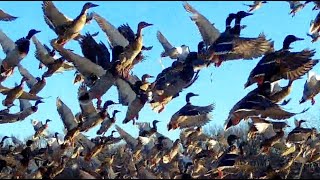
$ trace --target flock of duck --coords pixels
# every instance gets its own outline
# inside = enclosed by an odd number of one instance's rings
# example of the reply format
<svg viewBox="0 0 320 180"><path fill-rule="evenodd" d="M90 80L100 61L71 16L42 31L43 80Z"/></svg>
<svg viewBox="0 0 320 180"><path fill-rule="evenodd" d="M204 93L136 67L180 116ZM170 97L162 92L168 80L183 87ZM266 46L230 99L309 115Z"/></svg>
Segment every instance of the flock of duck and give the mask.
<svg viewBox="0 0 320 180"><path fill-rule="evenodd" d="M320 61L314 58L315 50L306 49L295 52L290 49L290 44L303 39L290 34L283 39L283 47L278 50L274 49L273 42L262 33L257 37L241 37L241 31L247 27L241 24L241 20L252 15L252 11L259 9L267 1L254 1L249 10L230 13L226 19L226 27L222 33L208 19L188 3L183 1L183 8L191 15L191 21L195 23L203 39L198 44L198 51L191 51L187 45L174 47L159 30L156 35L164 50L160 56L174 60L171 66L164 69L155 78L154 82L149 82L151 75L145 74L140 78L132 74L134 66L146 58L142 52L151 50L153 46L145 46L142 31L153 24L146 22L140 22L135 33L127 23L117 28L96 12L88 13L89 9L99 5L91 3L85 3L79 15L74 19L70 19L57 9L52 1L43 1L42 6L44 20L51 30L58 36L50 41L51 48L35 38L39 30L31 29L26 36L14 42L0 29L0 44L5 54L1 64L0 81L3 82L12 75L16 66L22 76L21 82L14 87L6 87L0 84L0 91L5 97L2 103L6 108L0 111L0 124L13 123L27 119L32 113L37 113L38 107L46 98L36 95L46 88L46 82L52 75L70 70L76 70L74 83L81 83L78 92L78 101L82 111L74 115L69 107L58 96L56 100L57 111L65 127L65 136L58 133L50 136L46 133L50 119L44 122L32 120L35 133L27 142L23 142L13 136L4 136L0 143L0 178L125 178L144 178L148 179L169 178L179 179L206 178L273 178L302 177L306 176L319 177L315 172L319 171L320 151L319 135L315 128L304 128L302 124L306 120L295 120L296 127L286 135L285 128L289 126L285 120L298 114L306 112L308 108L300 112L287 112L283 107L291 101L285 98L290 94L292 85L297 80L308 74L300 104L310 100L312 105L315 103L314 97L320 92L320 76L311 70ZM160 113L164 108L197 80L201 70L213 64L217 67L232 60L249 60L261 58L249 75L245 88L257 83L257 87L236 103L229 113L223 132L213 136L205 134L202 127L213 118L211 114L216 105L198 106L192 104L191 97L199 95L191 92L185 96L186 104L175 113L167 124L167 131L181 129L180 137L174 141L157 131L157 119L151 123L139 122L139 111L148 103L156 113ZM120 104L128 107L123 123L131 122L139 128L139 135L136 139L115 123L118 110L109 111L114 104ZM47 68L41 77L35 77L19 63L29 54L30 40L36 47L35 57L39 62L39 69ZM102 41L98 43L95 39L96 33L81 33L82 28L94 20L106 35L109 48ZM320 10L320 5L318 1L289 1L292 17L310 2L314 3L314 10ZM311 25L309 35L315 43L320 38L320 12ZM119 103L110 100L103 102L101 98L113 86L117 87ZM63 46L71 41L78 41L82 51L82 56ZM13 21L18 18L0 10L0 21ZM96 126L100 126L95 138L90 139L83 134ZM243 120L248 121L249 127L248 131L236 131L237 126ZM10 112L16 100L20 101L20 111L15 113ZM288 86L282 87L278 84L280 80L288 80ZM112 125L116 130L110 132ZM25 82L29 90L23 86ZM97 98L96 105L92 102Z"/></svg>

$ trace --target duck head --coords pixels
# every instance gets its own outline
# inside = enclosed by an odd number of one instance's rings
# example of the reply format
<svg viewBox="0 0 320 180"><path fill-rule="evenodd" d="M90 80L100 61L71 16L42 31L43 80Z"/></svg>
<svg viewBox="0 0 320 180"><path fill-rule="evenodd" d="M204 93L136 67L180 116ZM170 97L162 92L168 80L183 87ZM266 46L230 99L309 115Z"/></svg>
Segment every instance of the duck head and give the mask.
<svg viewBox="0 0 320 180"><path fill-rule="evenodd" d="M114 110L113 112L113 116L114 118L116 114L122 111L117 110Z"/></svg>
<svg viewBox="0 0 320 180"><path fill-rule="evenodd" d="M154 25L143 21L138 24L138 29L140 29L140 30L146 27Z"/></svg>
<svg viewBox="0 0 320 180"><path fill-rule="evenodd" d="M232 134L228 136L227 141L229 146L233 145L238 138L239 140L239 137L233 134Z"/></svg>
<svg viewBox="0 0 320 180"><path fill-rule="evenodd" d="M191 92L187 94L186 97L186 102L189 103L190 102L190 98L194 96L200 96L197 94L193 94L195 93Z"/></svg>
<svg viewBox="0 0 320 180"><path fill-rule="evenodd" d="M253 13L249 13L244 11L239 11L238 13L237 11L236 17L241 19L246 17L249 16L253 15Z"/></svg>
<svg viewBox="0 0 320 180"><path fill-rule="evenodd" d="M41 103L45 103L41 100L37 100L35 103L35 107L36 106ZM50 121L51 121L51 120L50 119Z"/></svg>
<svg viewBox="0 0 320 180"><path fill-rule="evenodd" d="M47 119L46 121L46 125L49 121L50 122L53 120Z"/></svg>
<svg viewBox="0 0 320 180"><path fill-rule="evenodd" d="M142 77L142 81L144 82L148 80L148 78L153 78L155 77L148 74L144 74Z"/></svg>
<svg viewBox="0 0 320 180"><path fill-rule="evenodd" d="M113 102L115 101L109 100L105 102L103 106L103 109L107 109L108 107L115 104L120 104L118 103ZM119 112L120 112L120 111L119 110Z"/></svg>
<svg viewBox="0 0 320 180"><path fill-rule="evenodd" d="M83 10L87 10L94 7L98 7L99 5L91 3L92 2L88 2L84 4L83 9Z"/></svg>
<svg viewBox="0 0 320 180"><path fill-rule="evenodd" d="M34 29L32 29L28 32L28 36L27 34L26 39L30 40L32 37L34 35L40 32L42 32Z"/></svg>
<svg viewBox="0 0 320 180"><path fill-rule="evenodd" d="M290 35L286 36L286 37L283 42L283 49L287 50L292 48L289 47L291 46L290 45L292 42L304 40L303 38L299 38L293 35Z"/></svg>

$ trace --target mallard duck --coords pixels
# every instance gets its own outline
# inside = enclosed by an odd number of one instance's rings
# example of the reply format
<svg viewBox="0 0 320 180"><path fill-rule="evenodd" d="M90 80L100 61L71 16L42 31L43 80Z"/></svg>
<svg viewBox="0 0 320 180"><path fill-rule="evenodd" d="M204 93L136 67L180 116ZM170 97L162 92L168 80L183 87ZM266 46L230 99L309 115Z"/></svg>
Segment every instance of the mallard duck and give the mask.
<svg viewBox="0 0 320 180"><path fill-rule="evenodd" d="M303 4L299 1L286 1L289 3L291 11L290 10L289 16L291 13L293 18L297 12L298 12L305 7L305 4Z"/></svg>
<svg viewBox="0 0 320 180"><path fill-rule="evenodd" d="M145 144L149 143L151 138L155 136L152 135L156 135L157 131L157 123L161 122L157 120L154 120L152 123L153 127L151 127L148 129L140 130L139 133L139 137L138 137L142 143L142 144L146 145Z"/></svg>
<svg viewBox="0 0 320 180"><path fill-rule="evenodd" d="M169 56L172 59L178 59L183 61L186 58L190 51L189 52L189 47L185 45L180 46L176 47L173 47L170 43L160 31L157 31L157 37L158 41L159 41L164 49L164 52L161 53L161 57L165 57Z"/></svg>
<svg viewBox="0 0 320 180"><path fill-rule="evenodd" d="M285 100L283 99L290 94L292 87L293 81L289 81L287 86L283 87L280 87L279 83L278 85L278 81L271 83L267 81L261 85L257 86L259 87L254 90L263 95L275 103L278 103L283 100L284 101L280 104L283 105L285 105L289 103L291 99Z"/></svg>
<svg viewBox="0 0 320 180"><path fill-rule="evenodd" d="M148 79L154 77L148 74L144 74L141 79L141 81L139 80L132 84L128 81L126 82L128 83L130 87L129 91L134 91L135 95L135 98L129 98L134 100L128 103L128 109L124 120L123 121L124 124L129 122L129 121L133 120L133 123L135 123L135 119L138 119L140 110L141 110L149 99L150 85L150 84L148 81ZM128 89L122 89L118 92L122 91L126 91L122 93L127 93Z"/></svg>
<svg viewBox="0 0 320 180"><path fill-rule="evenodd" d="M312 38L311 42L313 43L317 42L320 38L320 33L318 32L311 34L307 33L307 37L308 36Z"/></svg>
<svg viewBox="0 0 320 180"><path fill-rule="evenodd" d="M293 35L288 35L284 40L282 49L271 53L266 54L258 63L255 68L251 71L247 81L244 86L245 88L255 83L256 82L261 85L265 81L273 82L279 80L283 78L293 81L299 78L305 74L315 66L319 61L310 59L315 55L315 50L311 50L305 49L299 52L291 52L289 51L291 43L296 41L303 40L302 38L299 38Z"/></svg>
<svg viewBox="0 0 320 180"><path fill-rule="evenodd" d="M250 92L246 95L246 96L236 103L232 109L230 110L229 115L226 121L225 130L232 126L239 124L242 119L246 119L253 116L259 116L259 114L262 118L266 118L268 117L277 120L287 119L295 115L303 113L309 110L309 108L305 109L302 111L298 113L289 112L282 109L281 106L271 101L271 100L260 94L256 91L254 90Z"/></svg>
<svg viewBox="0 0 320 180"><path fill-rule="evenodd" d="M310 71L308 74L308 78L305 83L303 93L303 95L300 101L299 102L300 104L303 103L308 100L311 99L311 104L314 105L315 103L314 97L320 92L320 76L315 73L316 72Z"/></svg>
<svg viewBox="0 0 320 180"><path fill-rule="evenodd" d="M207 106L195 106L191 104L190 99L190 98L194 96L199 96L196 94L192 93L188 93L186 96L186 105L184 106L172 116L170 121L167 127L168 127L168 131L172 129L174 130L175 129L179 127L182 128L193 127L198 126L202 126L209 122L212 118L212 117L209 113L213 111L214 109L214 104L211 104Z"/></svg>
<svg viewBox="0 0 320 180"><path fill-rule="evenodd" d="M0 20L3 21L13 21L17 19L18 17L13 16L7 13L0 9Z"/></svg>
<svg viewBox="0 0 320 180"><path fill-rule="evenodd" d="M289 133L287 137L286 142L293 143L298 143L302 144L304 143L310 138L316 134L316 129L314 128L310 128L296 127L290 132Z"/></svg>
<svg viewBox="0 0 320 180"><path fill-rule="evenodd" d="M5 90L0 93L7 95L6 96L6 98L2 101L3 105L9 107L7 106L12 106L13 103L15 99L19 98L23 93L24 92L23 90L23 86L24 82L28 79L24 77L21 80L20 84L15 86L14 88L10 89L9 88L6 92Z"/></svg>
<svg viewBox="0 0 320 180"><path fill-rule="evenodd" d="M198 28L202 37L205 46L208 47L216 41L220 35L220 33L218 29L204 16L191 6L189 3L185 2L183 4L184 9L188 12L193 14L194 15L190 17L192 21L194 21Z"/></svg>
<svg viewBox="0 0 320 180"><path fill-rule="evenodd" d="M314 7L312 8L313 12L315 10L319 10L320 9L320 5L319 1L305 1L304 5L305 3L305 5L311 2L315 3L314 4Z"/></svg>
<svg viewBox="0 0 320 180"><path fill-rule="evenodd" d="M40 121L37 122L33 121L33 125L35 132L34 136L32 137L36 138L43 134L44 132L48 127L48 122L50 122L53 120L47 119L45 122L45 124L41 124L43 123Z"/></svg>
<svg viewBox="0 0 320 180"><path fill-rule="evenodd" d="M112 117L109 117L107 118L102 122L100 127L98 131L97 130L97 135L102 135L100 134L104 135L113 124L115 124L116 120L116 117L115 117L118 112L120 112L122 111L114 110L112 114Z"/></svg>
<svg viewBox="0 0 320 180"><path fill-rule="evenodd" d="M270 42L270 40L267 40L264 34L260 34L257 38L251 38L239 37L240 35L241 27L240 23L242 18L252 15L252 13L248 13L243 11L239 11L236 15L236 20L234 28L231 29L225 33L221 34L217 40L211 45L206 53L210 61L214 61L216 66L219 67L223 61L233 60L240 59L245 59L249 60L255 58L257 58L272 50L273 48L273 42Z"/></svg>
<svg viewBox="0 0 320 180"><path fill-rule="evenodd" d="M287 127L291 127L286 122L268 121L262 118L258 117L251 117L251 119L259 134L261 134L265 137L264 138L268 139L276 135L276 132L282 131L280 130Z"/></svg>
<svg viewBox="0 0 320 180"><path fill-rule="evenodd" d="M42 75L45 77L49 77L56 73L75 69L74 68L74 66L70 63L65 62L65 58L61 57L57 59L54 58L55 54L55 50L50 50L46 45L41 43L34 35L32 38L33 44L34 42L36 49L35 54L36 60L37 58L40 62L40 66L38 67L42 68L43 65L47 67L48 68L46 72Z"/></svg>
<svg viewBox="0 0 320 180"><path fill-rule="evenodd" d="M59 44L63 46L64 44L73 39L75 39L82 35L80 35L80 33L83 28L88 21L87 20L88 15L87 14L87 10L91 8L99 6L95 4L88 2L84 4L80 14L74 19L71 19L67 17L58 10L55 6L52 1L43 1L42 8L44 15L44 19L47 25L58 35L57 42Z"/></svg>
<svg viewBox="0 0 320 180"><path fill-rule="evenodd" d="M315 19L311 21L310 26L309 33L313 34L320 31L320 13L318 13Z"/></svg>
<svg viewBox="0 0 320 180"><path fill-rule="evenodd" d="M248 12L252 12L260 8L261 8L261 6L265 3L267 3L267 1L254 1L252 5L244 4L246 6L250 7L248 11Z"/></svg>
<svg viewBox="0 0 320 180"><path fill-rule="evenodd" d="M41 100L37 100L33 106L31 104L28 100L23 99L19 99L20 103L20 109L19 116L19 120L23 120L28 117L34 113L38 111L38 105L41 103L45 103Z"/></svg>
<svg viewBox="0 0 320 180"><path fill-rule="evenodd" d="M152 99L150 102L153 110L159 113L163 111L165 107L165 105L169 103L173 98L177 97L182 90L189 87L198 79L199 75L199 69L196 73L194 70L194 66L192 63L192 59L188 56L185 61L181 62L182 61L173 61L172 66L165 69L160 73L158 75L156 79L152 84Z"/></svg>
<svg viewBox="0 0 320 180"><path fill-rule="evenodd" d="M21 75L27 79L26 83L30 90L29 91L30 94L35 94L35 95L39 93L45 86L46 85L46 81L44 76L41 77L43 78L38 77L36 78L30 74L28 70L24 68L21 64L18 64L18 69Z"/></svg>
<svg viewBox="0 0 320 180"><path fill-rule="evenodd" d="M79 42L82 52L85 57L93 62L98 65L107 70L107 69L111 68L110 55L108 49L103 42L100 41L99 45L96 41L95 41L93 37L97 35L99 33L92 34L86 33L81 39Z"/></svg>
<svg viewBox="0 0 320 180"><path fill-rule="evenodd" d="M30 41L30 40L33 36L42 31L38 31L34 29L32 29L27 33L29 34L25 37L19 39L15 42L13 41L3 33L0 29L0 43L5 54L6 54L6 58L2 60L1 70L1 74L4 73L7 75L12 74L13 68L18 65L21 61L21 60L25 58L29 51Z"/></svg>

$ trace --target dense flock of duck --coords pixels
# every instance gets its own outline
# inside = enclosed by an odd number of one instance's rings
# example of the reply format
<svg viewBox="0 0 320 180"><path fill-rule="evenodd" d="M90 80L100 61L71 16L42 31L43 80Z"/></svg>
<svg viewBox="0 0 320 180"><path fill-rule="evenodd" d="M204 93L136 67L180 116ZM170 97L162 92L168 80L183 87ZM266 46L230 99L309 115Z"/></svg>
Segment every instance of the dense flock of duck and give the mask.
<svg viewBox="0 0 320 180"><path fill-rule="evenodd" d="M50 1L42 1L43 20L58 37L50 41L50 45L42 43L36 36L50 29L41 30L31 29L26 36L15 41L6 35L6 29L0 31L0 43L5 55L2 59L0 81L5 82L17 68L22 76L21 82L13 87L6 87L0 84L0 91L4 98L1 104L6 108L0 111L0 126L26 120L29 116L37 112L38 108L45 100L37 94L46 88L46 83L54 74L72 70L76 70L74 84L79 83L78 98L81 111L74 115L68 105L60 97L56 97L57 112L60 116L65 128L65 134L54 133L52 136L47 133L50 119L41 121L31 120L35 133L25 143L15 137L4 136L0 143L0 179L23 178L122 178L126 179L137 178L155 179L164 178L184 179L201 178L281 178L320 177L319 170L320 151L319 135L316 128L304 128L303 124L306 120L295 120L295 127L289 134L284 130L289 126L285 120L307 111L308 107L300 112L289 112L284 107L291 101L287 97L295 80L300 79L307 75L300 104L310 100L312 105L316 104L314 98L320 91L320 77L312 68L320 62L314 58L316 51L312 49L304 49L300 51L292 51L291 44L305 39L291 35L284 36L282 49L274 49L273 41L261 33L258 37L242 37L240 32L249 26L242 25L241 21L263 6L267 1L254 1L249 10L230 13L225 20L226 26L224 31L220 31L203 15L190 4L183 1L183 7L197 27L202 37L196 51L191 51L187 45L173 46L159 30L156 35L164 50L160 56L174 60L171 66L166 68L150 82L151 74L145 74L140 78L131 73L136 64L147 58L142 53L152 50L152 46L146 46L143 40L143 30L147 32L152 23L140 22L135 33L127 23L115 28L102 14L88 11L99 5L88 2L84 4L80 14L74 19L68 18ZM170 121L166 122L168 131L181 129L180 137L174 141L157 131L157 123L162 120L154 120L152 124L139 121L139 112L146 104L150 104L154 112L161 113L166 106L196 81L201 70L213 64L217 67L232 60L252 60L260 58L244 85L244 89L256 83L258 87L238 101L230 111L223 131L213 136L205 134L202 127L213 119L211 113L216 105L198 106L192 102L192 96L200 96L192 92L187 93L184 106L172 116ZM123 123L132 122L139 130L139 137L133 137L117 125L116 117L120 110L110 109L115 103L128 107ZM39 69L46 69L40 78L35 76L19 63L33 53L39 64ZM313 10L320 10L320 3L316 1L288 1L292 17L310 3L314 5ZM320 11L316 18L312 21L308 35L313 43L320 38ZM90 22L96 22L107 38L97 42L95 33L80 31ZM109 100L103 102L102 97L113 86L117 87L119 102ZM71 41L78 41L83 54L77 54L63 46ZM18 18L0 9L0 21L13 21ZM90 139L83 134L96 126L100 127L95 138ZM20 112L11 112L11 108L19 100ZM245 130L237 125L242 121L247 121L249 129ZM288 80L287 86L281 87L278 82L282 80ZM28 52L31 44L35 44L36 52ZM116 130L111 131L113 125ZM108 48L104 42L108 42Z"/></svg>

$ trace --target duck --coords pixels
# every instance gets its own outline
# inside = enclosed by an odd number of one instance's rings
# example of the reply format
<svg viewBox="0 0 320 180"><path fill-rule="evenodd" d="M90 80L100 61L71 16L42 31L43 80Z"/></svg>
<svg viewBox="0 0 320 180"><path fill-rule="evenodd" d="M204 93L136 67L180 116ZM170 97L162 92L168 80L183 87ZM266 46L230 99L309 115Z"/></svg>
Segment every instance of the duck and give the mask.
<svg viewBox="0 0 320 180"><path fill-rule="evenodd" d="M309 4L307 3L313 2L314 3L314 7L312 8L313 12L315 10L319 10L320 8L320 3L317 1L305 1L304 5Z"/></svg>
<svg viewBox="0 0 320 180"><path fill-rule="evenodd" d="M43 78L38 77L36 78L26 69L20 64L18 64L18 69L21 75L27 79L26 83L30 90L29 91L30 94L34 94L35 95L39 93L45 86L46 85L46 81L44 76L41 77Z"/></svg>
<svg viewBox="0 0 320 180"><path fill-rule="evenodd" d="M291 49L290 45L292 42L304 40L303 38L299 38L293 35L287 35L283 42L282 49L266 54L258 63L250 73L247 81L244 86L246 88L253 84L257 82L260 86L264 81L268 81L271 83L278 80L282 79L287 79L292 81L298 79L312 69L320 60L313 60L312 58L315 54L315 50L305 49L299 52L292 52L288 49Z"/></svg>
<svg viewBox="0 0 320 180"><path fill-rule="evenodd" d="M4 74L8 76L12 74L15 67L28 55L30 44L30 40L33 36L42 31L34 30L36 29L32 29L28 32L27 36L19 39L15 42L10 39L4 32L0 30L0 43L4 52L6 55L5 59L2 60L1 67L0 72L1 70L1 74Z"/></svg>
<svg viewBox="0 0 320 180"><path fill-rule="evenodd" d="M27 100L23 99L19 99L20 105L20 112L18 113L19 117L18 120L23 120L33 114L37 112L38 110L38 105L42 103L43 103L45 102L41 100L37 100L34 104L35 105L31 105L31 103Z"/></svg>
<svg viewBox="0 0 320 180"><path fill-rule="evenodd" d="M288 135L286 141L288 143L297 143L301 144L306 143L306 141L316 134L316 130L317 129L313 128L295 127Z"/></svg>
<svg viewBox="0 0 320 180"><path fill-rule="evenodd" d="M304 4L299 1L286 1L289 3L291 11L290 10L289 16L291 13L293 18L297 12L298 12L305 7L305 4Z"/></svg>
<svg viewBox="0 0 320 180"><path fill-rule="evenodd" d="M269 138L266 138L260 145L260 153L268 153L266 154L270 153L270 148L283 139L284 135L284 131L283 129L285 128L280 128L279 131L274 134Z"/></svg>
<svg viewBox="0 0 320 180"><path fill-rule="evenodd" d="M56 42L61 45L63 46L65 44L69 41L73 39L79 38L81 30L82 30L88 21L87 20L87 16L88 18L87 11L91 8L96 7L100 6L99 5L88 2L84 4L80 14L74 19L71 19L67 17L58 10L55 6L52 1L43 1L42 5L42 9L44 14L44 19L46 23L58 36L57 40Z"/></svg>
<svg viewBox="0 0 320 180"><path fill-rule="evenodd" d="M107 118L102 122L100 127L96 134L98 135L102 135L100 134L104 135L113 124L115 124L116 120L116 114L122 111L114 110L112 114L112 117L109 117Z"/></svg>
<svg viewBox="0 0 320 180"><path fill-rule="evenodd" d="M282 122L274 121L269 121L263 118L257 117L251 117L251 119L259 134L262 134L265 139L268 139L276 135L276 132L282 131L280 130L287 127L291 127L286 122L280 121Z"/></svg>
<svg viewBox="0 0 320 180"><path fill-rule="evenodd" d="M50 122L53 120L48 119L45 121L45 125L44 123L43 125L41 121L36 122L36 121L31 122L33 123L33 128L34 126L35 133L33 137L34 137L34 139L38 137L44 133L44 132L48 127L48 122Z"/></svg>
<svg viewBox="0 0 320 180"><path fill-rule="evenodd" d="M4 10L0 9L0 20L3 21L13 21L17 19L18 17L11 15L5 12Z"/></svg>
<svg viewBox="0 0 320 180"><path fill-rule="evenodd" d="M139 113L140 111L148 101L149 100L149 96L150 88L151 84L148 81L148 79L154 77L148 74L144 74L141 79L141 81L139 80L132 84L128 81L127 82L129 85L132 91L134 91L135 95L135 98L130 98L134 100L128 103L128 109L125 117L123 121L123 124L125 124L132 120L133 120L133 123L135 123L135 119L139 119ZM125 91L128 89L124 89Z"/></svg>
<svg viewBox="0 0 320 180"><path fill-rule="evenodd" d="M313 34L320 31L320 13L318 13L315 19L311 21L310 26L309 33Z"/></svg>
<svg viewBox="0 0 320 180"><path fill-rule="evenodd" d="M316 74L314 71L310 71L308 74L308 78L305 83L304 86L303 95L300 101L298 102L301 104L305 102L310 99L311 100L311 104L313 105L315 104L315 100L314 98L318 93L319 95L320 89L320 75Z"/></svg>
<svg viewBox="0 0 320 180"><path fill-rule="evenodd" d="M3 101L2 103L3 105L9 107L7 106L12 106L15 99L19 98L23 93L24 92L23 90L23 86L24 82L28 79L24 77L21 80L20 84L15 86L15 87L6 91L2 91L2 95L3 94L5 93L6 97Z"/></svg>
<svg viewBox="0 0 320 180"><path fill-rule="evenodd" d="M87 97L88 93L87 86L83 83L79 86L78 91L78 99L81 111L77 114L75 115L78 121L80 120L80 116L81 114L81 118L86 118L97 113L98 109L94 107L92 100L88 99Z"/></svg>
<svg viewBox="0 0 320 180"><path fill-rule="evenodd" d="M240 37L241 27L240 23L242 18L253 15L252 13L248 13L244 11L240 11L236 13L235 26L225 33L223 34L211 45L206 53L210 61L214 61L216 67L219 67L223 61L242 59L250 60L251 59L260 57L269 52L273 49L273 42L267 40L264 34L262 33L256 38L252 38Z"/></svg>
<svg viewBox="0 0 320 180"><path fill-rule="evenodd" d="M194 21L198 28L204 43L205 48L206 47L208 47L212 44L219 38L220 34L219 30L204 16L200 13L193 7L189 4L189 3L185 2L183 4L184 9L188 12L192 14L194 14L189 18L193 21Z"/></svg>
<svg viewBox="0 0 320 180"><path fill-rule="evenodd" d="M104 43L100 41L99 43L96 42L93 37L97 36L98 34L98 32L91 35L90 33L86 33L79 41L80 46L83 54L84 56L85 57L106 70L108 70L110 67L111 69L110 53L108 49Z"/></svg>
<svg viewBox="0 0 320 180"><path fill-rule="evenodd" d="M252 12L257 10L257 9L261 8L261 6L265 3L267 3L267 1L254 1L252 5L244 4L244 5L249 7L249 8L248 12Z"/></svg>
<svg viewBox="0 0 320 180"><path fill-rule="evenodd" d="M307 33L308 38L309 37L311 37L312 40L310 41L313 43L317 42L320 38L320 33L318 32L311 34Z"/></svg>
<svg viewBox="0 0 320 180"><path fill-rule="evenodd" d="M282 87L279 85L279 81L274 81L276 82L271 83L268 81L261 85L257 88L256 89L259 93L265 96L270 100L275 103L278 103L282 101L282 100L284 101L280 104L284 106L290 102L291 98L284 100L290 93L292 89L292 87L293 81L289 81L287 85L287 86Z"/></svg>
<svg viewBox="0 0 320 180"><path fill-rule="evenodd" d="M33 42L35 46L36 50L34 54L34 55L38 61L39 59L40 63L39 68L42 68L43 66L47 67L47 71L42 75L45 77L50 77L54 74L63 72L64 71L74 70L74 66L71 63L65 62L65 58L61 57L57 59L55 59L55 49L52 49L52 50L46 45L41 43L36 37L37 36L33 36L32 39Z"/></svg>
<svg viewBox="0 0 320 180"><path fill-rule="evenodd" d="M305 109L298 113L289 112L285 110L282 109L281 106L273 102L269 99L263 95L258 93L256 90L251 90L253 91L249 92L246 96L236 103L230 111L224 129L226 130L232 126L239 124L242 119L248 119L249 117L256 116L260 115L260 117L265 118L269 117L270 118L277 120L287 119L298 114L300 114L304 113L309 110L309 108Z"/></svg>
<svg viewBox="0 0 320 180"><path fill-rule="evenodd" d="M174 59L185 60L190 51L188 46L184 45L179 46L177 47L173 47L169 41L166 38L160 31L157 31L157 38L158 40L161 44L164 49L164 52L161 53L161 58L169 56L170 58L174 60Z"/></svg>
<svg viewBox="0 0 320 180"><path fill-rule="evenodd" d="M151 84L152 90L152 97L150 103L153 110L159 113L163 111L166 105L173 99L179 96L179 93L183 90L191 86L198 79L200 70L195 71L192 63L193 57L188 56L185 61L181 62L182 61L174 61L171 66L163 70L157 76L155 81Z"/></svg>
<svg viewBox="0 0 320 180"><path fill-rule="evenodd" d="M167 124L168 130L168 131L172 129L181 128L185 128L198 126L202 126L208 123L212 118L212 117L209 113L213 111L215 106L213 105L215 104L211 104L207 106L195 106L191 104L190 99L190 98L194 96L198 96L198 95L191 92L186 95L186 105L184 106L172 116L170 121L168 125Z"/></svg>
<svg viewBox="0 0 320 180"><path fill-rule="evenodd" d="M152 123L153 127L149 128L151 129L147 129L140 131L139 132L139 137L138 137L142 142L142 144L146 144L150 142L150 137L151 139L153 135L156 135L158 127L157 129L157 123L161 122L157 120L153 120Z"/></svg>

